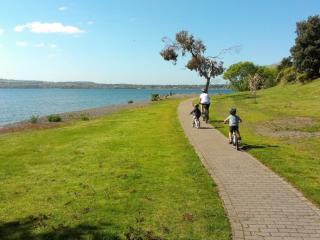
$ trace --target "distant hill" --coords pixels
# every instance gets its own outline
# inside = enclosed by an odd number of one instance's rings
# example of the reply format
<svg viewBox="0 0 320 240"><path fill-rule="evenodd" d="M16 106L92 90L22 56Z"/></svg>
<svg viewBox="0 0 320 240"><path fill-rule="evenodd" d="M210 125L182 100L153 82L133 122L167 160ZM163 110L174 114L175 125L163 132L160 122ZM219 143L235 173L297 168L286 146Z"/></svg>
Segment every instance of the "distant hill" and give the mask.
<svg viewBox="0 0 320 240"><path fill-rule="evenodd" d="M203 88L204 85L146 85L124 84L105 84L90 82L82 82L78 81L74 82L54 82L38 81L20 80L16 80L0 79L0 88L56 88L79 89L89 89L87 88L94 89L132 89L186 89ZM213 85L214 88L225 88L228 86L220 84L221 85Z"/></svg>

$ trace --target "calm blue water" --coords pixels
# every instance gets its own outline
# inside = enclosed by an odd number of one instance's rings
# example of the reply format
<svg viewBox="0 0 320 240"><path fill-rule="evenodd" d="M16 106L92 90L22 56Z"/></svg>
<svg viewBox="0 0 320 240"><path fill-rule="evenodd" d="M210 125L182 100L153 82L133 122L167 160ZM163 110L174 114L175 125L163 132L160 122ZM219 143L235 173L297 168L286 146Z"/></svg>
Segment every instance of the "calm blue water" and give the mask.
<svg viewBox="0 0 320 240"><path fill-rule="evenodd" d="M3 125L28 119L33 115L37 115L41 116L50 114L74 111L117 104L126 104L129 100L133 100L135 102L150 99L150 93L168 94L171 90L174 93L194 93L199 94L199 89L185 90L187 89L161 90L135 89L0 89L0 126ZM211 90L210 94L219 93L226 93L231 91L229 90Z"/></svg>

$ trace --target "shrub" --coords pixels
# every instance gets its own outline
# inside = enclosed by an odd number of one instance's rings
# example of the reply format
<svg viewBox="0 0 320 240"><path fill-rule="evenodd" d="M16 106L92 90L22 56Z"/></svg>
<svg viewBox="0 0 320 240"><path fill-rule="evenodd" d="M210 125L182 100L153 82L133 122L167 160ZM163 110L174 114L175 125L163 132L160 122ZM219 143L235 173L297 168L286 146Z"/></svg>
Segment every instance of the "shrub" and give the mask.
<svg viewBox="0 0 320 240"><path fill-rule="evenodd" d="M32 115L29 120L30 123L34 124L38 122L39 118L39 116L37 115Z"/></svg>
<svg viewBox="0 0 320 240"><path fill-rule="evenodd" d="M297 74L297 78L296 80L301 83L305 83L311 80L309 79L311 78L309 78L307 73L299 73Z"/></svg>
<svg viewBox="0 0 320 240"><path fill-rule="evenodd" d="M151 94L151 101L159 101L160 99L160 95L158 94Z"/></svg>
<svg viewBox="0 0 320 240"><path fill-rule="evenodd" d="M62 119L60 115L56 114L52 114L48 116L47 117L48 121L51 122L58 122L62 121Z"/></svg>
<svg viewBox="0 0 320 240"><path fill-rule="evenodd" d="M131 104L135 102L133 100L129 100L128 103L129 104Z"/></svg>
<svg viewBox="0 0 320 240"><path fill-rule="evenodd" d="M89 119L89 114L83 113L81 114L80 115L80 119L83 121L88 121Z"/></svg>
<svg viewBox="0 0 320 240"><path fill-rule="evenodd" d="M294 83L296 81L297 77L297 72L295 68L293 67L287 67L289 68L285 68L282 72L282 76L279 80L281 84Z"/></svg>

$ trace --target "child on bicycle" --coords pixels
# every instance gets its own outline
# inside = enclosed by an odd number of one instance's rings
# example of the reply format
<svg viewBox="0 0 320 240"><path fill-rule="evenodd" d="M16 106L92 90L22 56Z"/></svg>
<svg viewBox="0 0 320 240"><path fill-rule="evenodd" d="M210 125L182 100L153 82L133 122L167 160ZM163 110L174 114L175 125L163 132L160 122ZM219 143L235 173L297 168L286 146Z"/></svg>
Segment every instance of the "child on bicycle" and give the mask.
<svg viewBox="0 0 320 240"><path fill-rule="evenodd" d="M201 112L199 108L199 104L195 104L194 107L194 109L189 113L193 115L193 124L192 124L194 127L195 120L199 121L199 119L201 116Z"/></svg>
<svg viewBox="0 0 320 240"><path fill-rule="evenodd" d="M239 130L239 123L242 122L241 118L237 115L236 114L236 108L231 108L229 111L230 115L224 120L225 125L227 123L229 123L229 142L231 145L232 141L232 132L235 131L238 136L239 140L241 140L241 138Z"/></svg>

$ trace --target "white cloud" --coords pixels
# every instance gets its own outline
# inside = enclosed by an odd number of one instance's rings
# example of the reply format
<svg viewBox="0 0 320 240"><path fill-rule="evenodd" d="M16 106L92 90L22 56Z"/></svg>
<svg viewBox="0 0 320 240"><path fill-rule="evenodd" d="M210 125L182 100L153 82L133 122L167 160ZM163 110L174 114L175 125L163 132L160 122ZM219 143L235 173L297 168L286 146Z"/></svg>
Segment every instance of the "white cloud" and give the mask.
<svg viewBox="0 0 320 240"><path fill-rule="evenodd" d="M94 23L94 21L88 21L87 24L89 25L93 25Z"/></svg>
<svg viewBox="0 0 320 240"><path fill-rule="evenodd" d="M15 43L17 44L16 45L19 47L27 47L28 45L28 43L24 41L19 41Z"/></svg>
<svg viewBox="0 0 320 240"><path fill-rule="evenodd" d="M1 27L0 30L0 36L3 35L4 31Z"/></svg>
<svg viewBox="0 0 320 240"><path fill-rule="evenodd" d="M49 44L49 48L57 48L57 45L53 44Z"/></svg>
<svg viewBox="0 0 320 240"><path fill-rule="evenodd" d="M60 11L66 11L68 8L66 6L62 6L57 9Z"/></svg>
<svg viewBox="0 0 320 240"><path fill-rule="evenodd" d="M61 23L57 22L49 23L36 22L32 22L23 25L19 25L14 28L14 31L19 32L21 32L27 29L32 32L37 33L58 33L71 34L75 34L84 32L84 31L74 26L68 26L64 25Z"/></svg>

